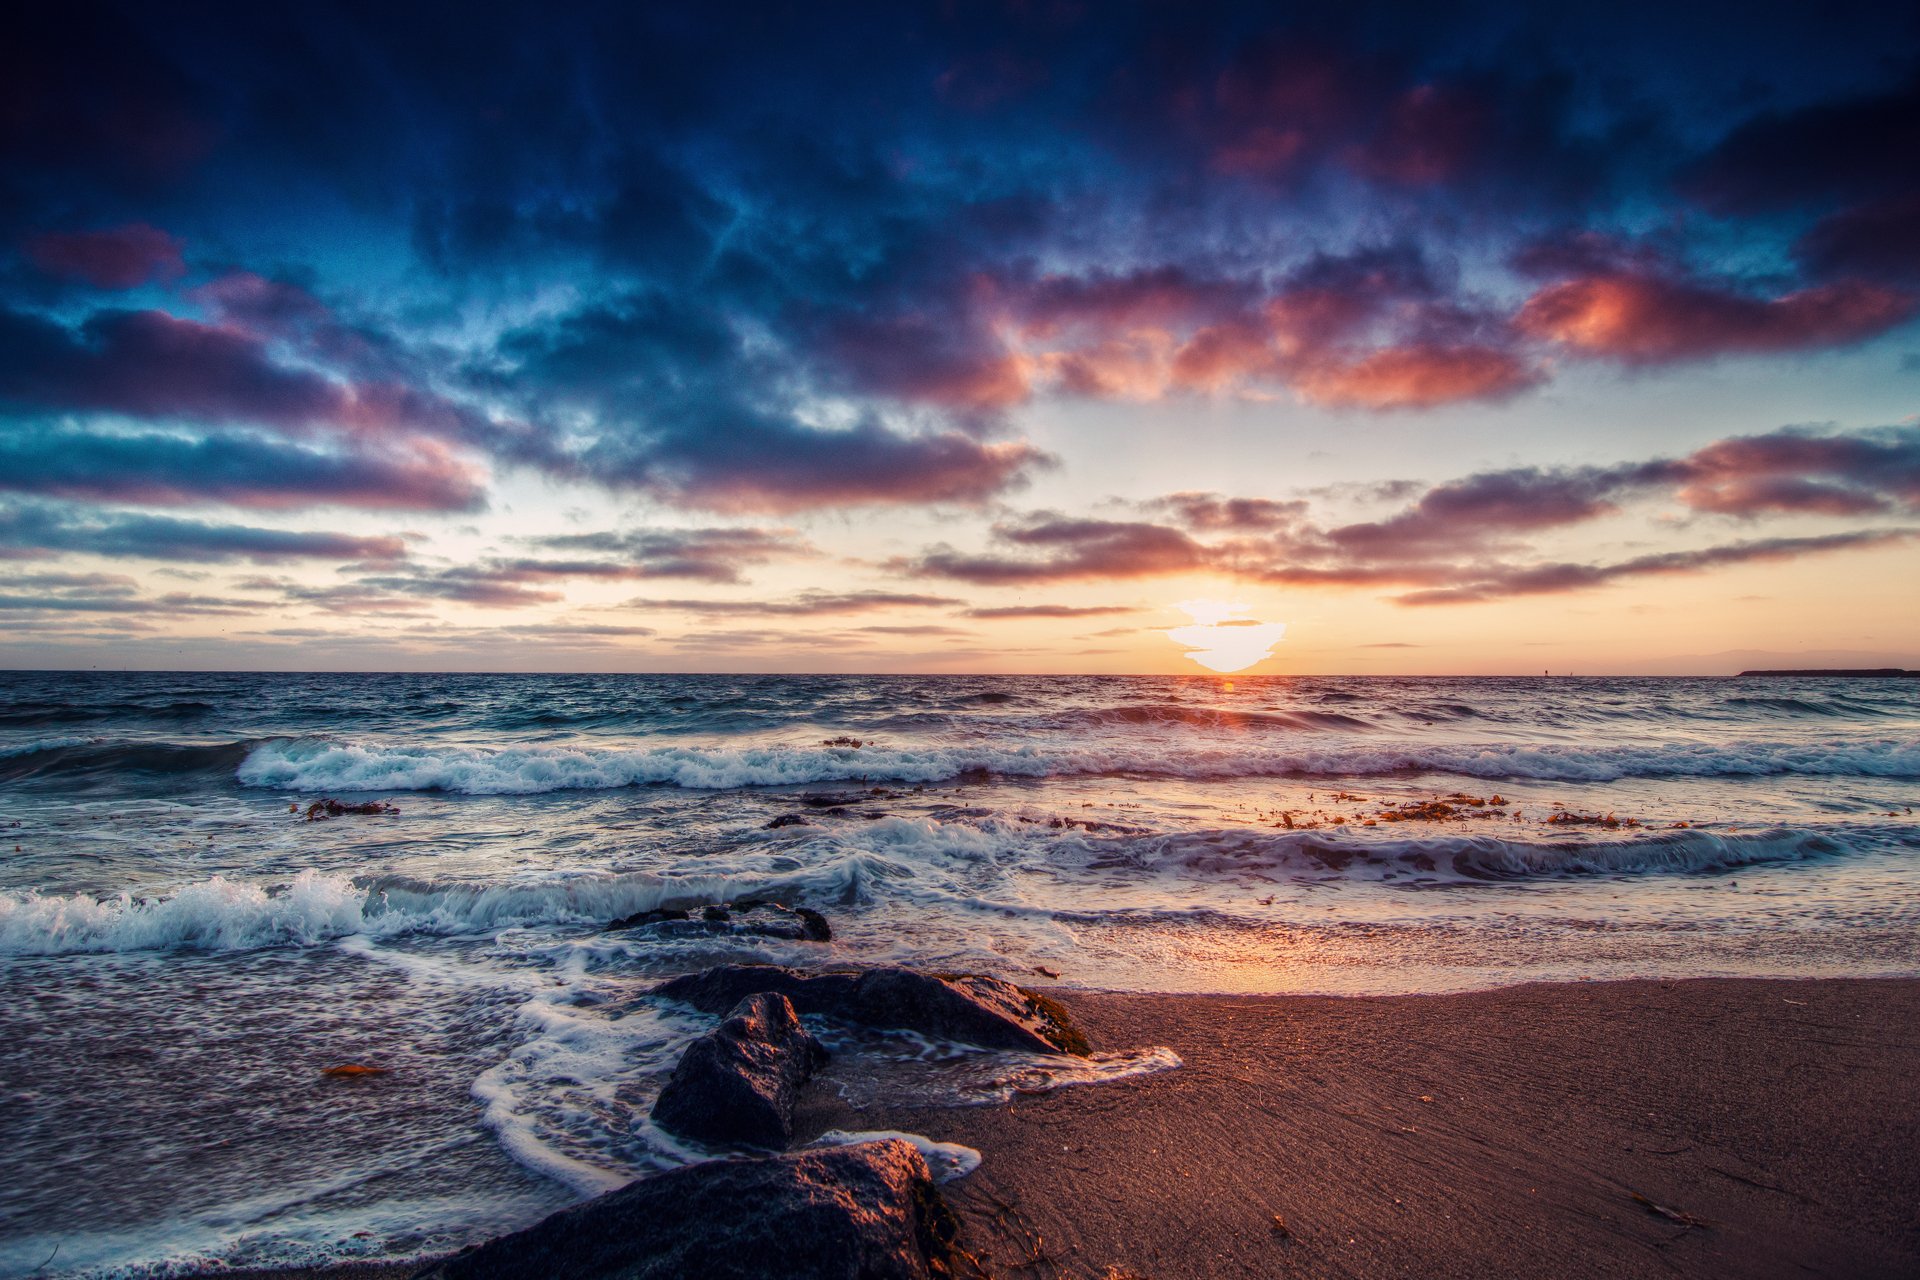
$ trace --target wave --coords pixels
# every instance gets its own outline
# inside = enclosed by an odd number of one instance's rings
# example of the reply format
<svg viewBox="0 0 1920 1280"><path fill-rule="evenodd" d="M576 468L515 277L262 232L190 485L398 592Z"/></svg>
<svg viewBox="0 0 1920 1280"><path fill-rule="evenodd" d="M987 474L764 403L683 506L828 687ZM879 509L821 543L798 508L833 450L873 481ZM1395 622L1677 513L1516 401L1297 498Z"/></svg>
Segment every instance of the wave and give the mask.
<svg viewBox="0 0 1920 1280"><path fill-rule="evenodd" d="M661 875L653 872L586 873L504 883L433 882L397 877L370 879L305 869L283 885L241 881L218 875L160 896L0 893L0 954L68 954L180 949L230 951L322 943L357 934L461 936L548 925L601 924L641 912L762 896L795 897L846 903L869 899L877 882L911 873L875 854L851 851L796 871Z"/></svg>
<svg viewBox="0 0 1920 1280"><path fill-rule="evenodd" d="M258 739L200 744L157 741L119 741L63 735L0 748L0 781L17 781L40 777L88 777L111 778L126 774L173 775L205 774L230 776L262 741Z"/></svg>
<svg viewBox="0 0 1920 1280"><path fill-rule="evenodd" d="M1049 729L1100 728L1118 726L1187 727L1239 731L1261 729L1304 730L1365 730L1377 727L1370 721L1342 713L1301 709L1292 711L1270 710L1262 711L1155 702L1134 705L1079 709L1043 717L1034 724Z"/></svg>
<svg viewBox="0 0 1920 1280"><path fill-rule="evenodd" d="M189 720L211 715L215 710L213 704L201 701L179 700L169 702L133 701L98 703L79 703L22 700L0 711L0 727L27 727L108 720Z"/></svg>
<svg viewBox="0 0 1920 1280"><path fill-rule="evenodd" d="M88 895L0 894L0 953L39 954L191 948L209 950L236 950L287 944L308 944L364 930L366 897L347 877L304 871L278 890L216 876L163 897L137 898L127 893L101 900Z"/></svg>
<svg viewBox="0 0 1920 1280"><path fill-rule="evenodd" d="M1231 830L1182 833L1141 840L1098 839L1085 842L1091 869L1177 870L1190 875L1289 872L1308 878L1377 879L1406 877L1457 882L1658 874L1708 874L1764 864L1809 860L1841 854L1851 847L1842 831L1819 832L1785 827L1758 832L1730 834L1697 829L1661 831L1624 839L1520 840L1486 836L1441 836L1411 839L1330 838L1320 833L1272 833ZM1868 840L1879 838L1872 833L1858 833Z"/></svg>
<svg viewBox="0 0 1920 1280"><path fill-rule="evenodd" d="M1847 708L1831 704L1784 696L1736 696L1725 699L1725 706L1801 715L1840 716L1870 711L1865 708Z"/></svg>
<svg viewBox="0 0 1920 1280"><path fill-rule="evenodd" d="M1920 738L1879 738L1806 742L1753 741L1602 746L1496 743L1336 743L1313 747L1272 747L1191 739L1166 744L1082 742L1070 746L989 744L927 747L685 746L635 747L535 745L505 747L409 746L319 738L269 740L249 749L236 773L244 785L283 790L363 792L422 791L501 795L662 785L706 789L844 782L932 783L985 774L1014 778L1129 775L1206 779L1245 777L1346 777L1442 772L1482 779L1524 778L1602 783L1623 778L1746 777L1788 775L1920 778Z"/></svg>

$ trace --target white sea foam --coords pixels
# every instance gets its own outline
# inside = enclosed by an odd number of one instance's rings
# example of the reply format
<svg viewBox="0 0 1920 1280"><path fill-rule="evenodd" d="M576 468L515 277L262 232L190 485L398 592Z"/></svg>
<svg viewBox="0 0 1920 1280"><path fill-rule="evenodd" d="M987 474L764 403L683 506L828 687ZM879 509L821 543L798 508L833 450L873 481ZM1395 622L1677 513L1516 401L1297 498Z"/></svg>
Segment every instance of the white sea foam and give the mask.
<svg viewBox="0 0 1920 1280"><path fill-rule="evenodd" d="M891 817L811 836L813 855L803 865L774 870L759 852L742 853L734 869L677 873L646 871L565 873L494 882L430 881L402 877L358 878L306 869L282 884L215 877L152 896L0 893L0 954L48 954L169 949L232 950L321 943L353 935L490 935L509 929L602 924L642 912L770 896L853 906L892 896L984 910L1050 915L1060 907L990 902L969 888L969 870L1012 850L1033 864L1075 874L1169 876L1202 883L1277 872L1303 880L1377 880L1406 877L1458 882L1595 875L1692 874L1829 856L1847 849L1914 841L1911 833L1832 826L1819 831L1788 828L1732 833L1700 829L1640 831L1593 839L1516 839L1465 833L1405 839L1360 832L1225 829L1110 835L1040 829L1007 817L960 820Z"/></svg>
<svg viewBox="0 0 1920 1280"><path fill-rule="evenodd" d="M956 1143L937 1142L922 1135L895 1130L849 1131L834 1129L821 1134L813 1146L843 1146L887 1140L903 1140L914 1146L925 1160L936 1184L950 1182L966 1176L981 1166L983 1158L979 1150Z"/></svg>
<svg viewBox="0 0 1920 1280"><path fill-rule="evenodd" d="M217 876L161 896L138 898L127 892L105 899L84 894L56 895L0 893L0 952L41 954L141 950L179 947L224 950L316 942L365 929L366 894L347 877L308 870L278 889Z"/></svg>
<svg viewBox="0 0 1920 1280"><path fill-rule="evenodd" d="M482 1121L513 1160L588 1197L616 1188L645 1172L686 1162L695 1155L645 1119L652 1098L692 1032L683 1022L654 1009L639 1008L616 1020L571 1005L569 991L543 993L520 1006L520 1020L531 1034L500 1063L475 1079L470 1091L484 1106Z"/></svg>
<svg viewBox="0 0 1920 1280"><path fill-rule="evenodd" d="M1206 779L1241 777L1345 777L1433 771L1487 779L1521 778L1597 782L1633 777L1849 776L1920 778L1920 738L1870 737L1808 741L1675 742L1604 746L1549 743L1333 741L1324 746L1272 747L1194 734L1178 743L1123 738L1058 745L883 747L524 746L506 747L413 746L329 739L274 740L255 747L236 771L245 785L299 791L437 791L466 794L531 794L570 790L599 790L651 784L706 789L840 782L937 782L979 772L1019 778L1131 774Z"/></svg>

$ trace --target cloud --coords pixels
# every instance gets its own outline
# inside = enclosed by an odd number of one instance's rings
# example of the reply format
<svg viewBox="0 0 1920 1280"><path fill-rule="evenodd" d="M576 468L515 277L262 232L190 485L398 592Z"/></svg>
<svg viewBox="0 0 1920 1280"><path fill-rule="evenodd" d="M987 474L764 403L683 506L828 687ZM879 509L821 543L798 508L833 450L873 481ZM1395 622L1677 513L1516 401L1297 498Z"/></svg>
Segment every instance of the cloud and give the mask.
<svg viewBox="0 0 1920 1280"><path fill-rule="evenodd" d="M1201 572L1282 587L1411 588L1400 603L1459 603L1581 589L1623 579L1904 541L1905 530L1859 529L1833 534L1760 539L1597 564L1539 561L1532 549L1533 537L1622 514L1630 502L1666 498L1693 514L1753 520L1769 516L1851 516L1920 511L1920 426L1846 433L1791 429L1719 440L1683 457L1582 468L1517 468L1476 474L1420 489L1398 511L1377 520L1332 524L1316 521L1306 503L1184 492L1141 504L1174 523L1075 519L1045 512L994 526L991 551L970 553L943 546L893 564L900 573L994 585L1111 580Z"/></svg>
<svg viewBox="0 0 1920 1280"><path fill-rule="evenodd" d="M512 608L554 603L565 597L551 585L575 580L626 581L653 579L689 579L725 583L739 582L742 565L757 564L779 554L799 554L806 549L786 535L755 529L703 529L686 531L607 533L539 537L528 540L543 546L618 551L628 557L616 560L491 556L469 564L366 577L358 581L378 599L411 595L493 607Z"/></svg>
<svg viewBox="0 0 1920 1280"><path fill-rule="evenodd" d="M808 591L786 600L756 601L716 601L636 598L625 602L622 608L683 612L717 616L801 617L856 613L895 608L945 607L965 603L952 597L873 590L842 592Z"/></svg>
<svg viewBox="0 0 1920 1280"><path fill-rule="evenodd" d="M358 535L334 532L274 529L182 519L138 513L97 513L37 504L0 507L0 558L40 553L74 553L180 562L234 562L274 563L300 559L391 561L407 556L407 541L394 535Z"/></svg>
<svg viewBox="0 0 1920 1280"><path fill-rule="evenodd" d="M1809 287L1768 299L1678 276L1622 273L1588 276L1546 286L1528 300L1515 319L1520 331L1578 354L1644 365L1720 356L1816 349L1851 344L1879 335L1913 317L1917 306L1912 294L1856 279Z"/></svg>
<svg viewBox="0 0 1920 1280"><path fill-rule="evenodd" d="M910 637L970 637L974 634L958 628L933 624L911 625L889 625L881 624L861 626L851 629L860 634L886 635Z"/></svg>
<svg viewBox="0 0 1920 1280"><path fill-rule="evenodd" d="M564 599L564 592L525 585L530 581L547 581L552 575L519 573L511 569L487 564L430 570L420 568L404 574L374 575L360 578L355 586L373 594L369 599L382 599L398 596L424 597L490 608L519 608L556 603Z"/></svg>
<svg viewBox="0 0 1920 1280"><path fill-rule="evenodd" d="M995 525L994 541L1020 550L1023 554L968 555L946 548L933 550L902 566L917 575L950 578L982 585L1008 585L1080 579L1111 579L1154 576L1205 568L1212 560L1209 550L1182 531L1153 523L1070 519L1043 513L1026 523Z"/></svg>
<svg viewBox="0 0 1920 1280"><path fill-rule="evenodd" d="M240 23L114 3L23 18L0 54L0 241L20 254L0 266L0 394L17 490L89 500L438 510L479 507L491 474L519 472L694 509L746 513L863 506L980 505L1012 494L1053 461L1023 429L1043 399L1289 398L1338 413L1407 413L1512 400L1545 383L1570 355L1636 364L1844 346L1908 321L1917 269L1907 239L1917 85L1909 70L1862 70L1861 48L1900 48L1909 31L1892 11L1835 22L1742 15L1702 52L1683 15L1638 15L1634 42L1549 9L1439 19L1415 4L1367 13L1246 6L893 6L831 23L804 9L755 11L751 21L600 4L561 24L530 11L475 24L445 5L395 6L340 22L261 6ZM1495 265L1524 237L1648 225L1666 228L1661 262L1619 261L1522 285ZM692 581L737 582L739 560L625 558ZM1744 261L1796 264L1765 285L1711 274L1733 243ZM623 554L554 551L552 572L616 574ZM149 309L103 306L74 286L148 289ZM1138 534L1149 566L1193 559L1162 535Z"/></svg>
<svg viewBox="0 0 1920 1280"><path fill-rule="evenodd" d="M1873 200L1914 192L1920 184L1910 165L1889 162L1891 157L1914 154L1920 147L1920 77L1912 77L1894 88L1818 99L1791 110L1764 111L1740 123L1681 174L1681 189L1717 212L1739 214Z"/></svg>
<svg viewBox="0 0 1920 1280"><path fill-rule="evenodd" d="M1748 517L1769 513L1860 514L1899 508L1920 512L1920 426L1904 426L1863 433L1841 434L1791 429L1718 441L1661 470L1680 483L1676 497L1697 511Z"/></svg>
<svg viewBox="0 0 1920 1280"><path fill-rule="evenodd" d="M838 422L808 420L798 411L809 376L806 352L748 343L725 315L708 305L653 290L590 306L504 335L493 359L470 370L477 383L521 394L532 415L564 408L589 415L602 429L578 445L546 443L525 454L527 459L549 470L615 487L644 489L681 504L717 510L783 512L823 506L919 503L976 503L1018 484L1023 474L1049 459L1025 441L984 439L969 428L906 425L869 406ZM908 348L895 348L893 361L921 359Z"/></svg>
<svg viewBox="0 0 1920 1280"><path fill-rule="evenodd" d="M1232 532L1270 532L1297 524L1308 514L1310 504L1304 500L1283 500L1227 497L1215 493L1188 491L1173 494L1148 504L1150 508L1169 513L1179 523L1193 530Z"/></svg>
<svg viewBox="0 0 1920 1280"><path fill-rule="evenodd" d="M1604 585L1626 578L1691 573L1722 566L1789 560L1816 553L1883 546L1910 541L1919 530L1875 530L1809 537L1765 539L1714 546L1702 549L1651 554L1617 562L1601 564L1551 563L1499 568L1478 576L1469 571L1457 585L1415 591L1396 597L1396 603L1408 605L1479 603L1521 596L1561 593Z"/></svg>
<svg viewBox="0 0 1920 1280"><path fill-rule="evenodd" d="M331 505L380 510L469 511L484 505L483 476L470 464L430 441L409 441L397 447L350 448L340 451L239 433L107 432L32 425L10 429L0 424L0 490L90 501L172 505L212 502L259 509L287 509Z"/></svg>
<svg viewBox="0 0 1920 1280"><path fill-rule="evenodd" d="M170 280L185 274L181 243L176 238L145 223L132 223L111 229L73 232L47 232L28 238L23 247L28 260L43 273L60 278L78 280L99 289L115 290L130 289L150 282Z"/></svg>
<svg viewBox="0 0 1920 1280"><path fill-rule="evenodd" d="M1793 243L1792 254L1809 271L1819 277L1849 277L1894 282L1908 289L1920 286L1920 193L1852 207L1830 214L1812 226Z"/></svg>
<svg viewBox="0 0 1920 1280"><path fill-rule="evenodd" d="M1031 387L1046 384L1076 396L1151 401L1178 394L1237 394L1284 388L1312 405L1380 411L1429 408L1452 402L1504 400L1544 379L1491 308L1458 295L1418 247L1401 243L1310 257L1275 283L1258 278L1205 277L1172 267L997 282L985 295L1015 336L1012 346Z"/></svg>
<svg viewBox="0 0 1920 1280"><path fill-rule="evenodd" d="M528 540L536 546L557 551L583 551L617 556L621 559L593 566L597 576L647 578L679 578L729 584L743 581L743 570L780 558L801 557L817 553L790 530L734 527L679 530L598 531L590 533L544 536Z"/></svg>
<svg viewBox="0 0 1920 1280"><path fill-rule="evenodd" d="M0 592L0 610L9 614L54 615L69 613L180 616L232 616L245 614L258 608L257 602L245 599L178 592L152 597L139 597L119 589L110 588L102 592L81 587L71 590L56 590L36 595Z"/></svg>
<svg viewBox="0 0 1920 1280"><path fill-rule="evenodd" d="M1305 366L1295 374L1293 384L1306 400L1331 407L1355 407L1373 410L1434 407L1464 401L1490 401L1508 398L1543 381L1540 373L1516 353L1491 347L1415 345L1380 349L1349 361Z"/></svg>
<svg viewBox="0 0 1920 1280"><path fill-rule="evenodd" d="M1019 606L977 607L966 610L965 617L986 620L1025 619L1061 619L1136 613L1137 609L1127 606L1089 606L1033 605Z"/></svg>
<svg viewBox="0 0 1920 1280"><path fill-rule="evenodd" d="M1617 511L1615 500L1636 485L1646 473L1642 468L1609 469L1595 468L1549 470L1528 468L1478 474L1428 488L1416 501L1389 519L1338 526L1325 532L1326 541L1344 552L1396 559L1424 557L1478 547L1498 536L1547 529L1590 520Z"/></svg>

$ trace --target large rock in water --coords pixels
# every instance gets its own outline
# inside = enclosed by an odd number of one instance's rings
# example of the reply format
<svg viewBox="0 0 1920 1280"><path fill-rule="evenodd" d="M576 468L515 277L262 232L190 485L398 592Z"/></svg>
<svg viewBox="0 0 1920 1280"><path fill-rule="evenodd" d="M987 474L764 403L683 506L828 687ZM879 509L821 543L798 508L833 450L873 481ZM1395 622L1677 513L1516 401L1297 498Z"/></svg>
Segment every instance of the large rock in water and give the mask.
<svg viewBox="0 0 1920 1280"><path fill-rule="evenodd" d="M654 1121L674 1133L703 1143L784 1150L791 1143L793 1109L800 1088L827 1059L826 1050L802 1026L793 1006L784 995L762 992L741 1000L718 1027L690 1043L651 1111Z"/></svg>
<svg viewBox="0 0 1920 1280"><path fill-rule="evenodd" d="M829 1016L878 1028L907 1030L991 1049L1087 1054L1087 1040L1063 1008L1053 1001L995 978L973 975L934 976L893 966L854 973L804 974L777 966L731 964L670 980L653 989L654 996L678 1001L710 1013L723 1012L754 992L773 992L786 996L799 1013Z"/></svg>
<svg viewBox="0 0 1920 1280"><path fill-rule="evenodd" d="M923 1280L953 1276L957 1221L938 1194L921 1154L907 1141L890 1140L755 1159L712 1161L649 1177L555 1215L528 1229L442 1261L417 1275L416 1280L676 1280L686 1276L722 1280Z"/></svg>

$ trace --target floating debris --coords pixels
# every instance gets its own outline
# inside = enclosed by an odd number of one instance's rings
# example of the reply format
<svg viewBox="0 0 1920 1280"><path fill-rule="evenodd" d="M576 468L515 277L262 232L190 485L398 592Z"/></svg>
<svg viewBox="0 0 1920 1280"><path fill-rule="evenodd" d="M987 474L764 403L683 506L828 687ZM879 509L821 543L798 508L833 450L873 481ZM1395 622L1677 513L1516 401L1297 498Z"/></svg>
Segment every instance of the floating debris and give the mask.
<svg viewBox="0 0 1920 1280"><path fill-rule="evenodd" d="M1604 815L1580 813L1566 810L1558 810L1545 819L1546 825L1571 826L1593 826L1608 829L1637 829L1644 825L1640 820L1631 818L1619 818L1610 812Z"/></svg>
<svg viewBox="0 0 1920 1280"><path fill-rule="evenodd" d="M308 822L324 821L344 816L398 815L400 811L397 806L377 800L358 804L345 803L329 798L309 803L304 812L304 820ZM298 805L290 806L290 812L298 812Z"/></svg>

